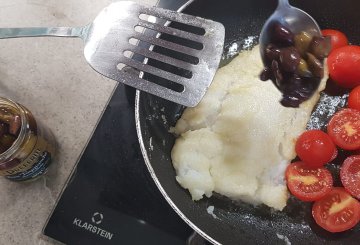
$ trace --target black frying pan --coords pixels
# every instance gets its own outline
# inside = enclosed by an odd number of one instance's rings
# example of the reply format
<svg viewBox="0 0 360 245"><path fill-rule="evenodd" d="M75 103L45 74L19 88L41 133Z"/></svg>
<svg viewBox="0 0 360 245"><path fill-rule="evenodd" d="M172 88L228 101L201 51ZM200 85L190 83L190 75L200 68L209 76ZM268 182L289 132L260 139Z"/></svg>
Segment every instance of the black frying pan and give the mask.
<svg viewBox="0 0 360 245"><path fill-rule="evenodd" d="M175 179L175 172L172 166L170 154L175 140L174 136L168 132L169 128L174 125L184 109L183 107L148 94L138 92L136 100L136 116L138 134L145 161L155 181L163 195L176 212L196 231L213 243L232 244L284 244L278 237L283 235L287 237L292 244L360 244L360 227L343 233L332 234L321 229L314 222L310 213L311 205L303 203L291 198L283 212L275 212L264 206L255 207L242 203L234 203L226 198L215 196L197 202L193 202L187 190L182 189ZM235 41L240 42L249 36L258 35L264 22L276 7L277 0L196 0L185 8L183 12L215 20L223 23L226 29L225 47ZM360 44L360 1L356 0L297 0L290 3L308 12L314 17L322 28L336 28L346 33L353 44ZM319 113L319 106L312 116L312 122L320 119L320 124L308 124L314 127L323 127L332 113L329 109L326 113ZM336 97L340 102L337 107L344 106L346 96L340 95ZM215 206L215 218L207 212L207 206ZM338 172L338 162L329 166L334 172ZM323 106L327 101L322 101Z"/></svg>

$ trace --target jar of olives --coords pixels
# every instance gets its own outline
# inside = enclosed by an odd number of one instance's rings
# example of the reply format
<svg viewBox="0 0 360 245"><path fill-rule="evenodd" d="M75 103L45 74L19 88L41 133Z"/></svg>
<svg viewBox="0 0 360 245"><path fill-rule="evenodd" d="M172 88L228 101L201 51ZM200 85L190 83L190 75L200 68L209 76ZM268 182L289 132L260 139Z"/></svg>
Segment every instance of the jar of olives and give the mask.
<svg viewBox="0 0 360 245"><path fill-rule="evenodd" d="M47 172L48 167L55 155L56 151L56 142L54 137L50 130L42 125L39 121L35 119L31 112L25 107L8 99L0 97L0 175L12 181L28 181L33 180Z"/></svg>

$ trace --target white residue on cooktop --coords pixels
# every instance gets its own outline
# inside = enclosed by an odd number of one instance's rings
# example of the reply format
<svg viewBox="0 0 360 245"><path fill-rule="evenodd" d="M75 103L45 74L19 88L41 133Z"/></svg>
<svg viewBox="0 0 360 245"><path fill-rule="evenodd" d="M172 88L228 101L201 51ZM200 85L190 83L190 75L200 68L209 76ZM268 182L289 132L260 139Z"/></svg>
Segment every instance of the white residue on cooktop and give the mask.
<svg viewBox="0 0 360 245"><path fill-rule="evenodd" d="M251 49L257 44L258 36L249 36L246 38L241 40L235 41L232 43L226 48L227 50L224 55L223 58L224 59L228 59L233 57L243 50L249 50Z"/></svg>
<svg viewBox="0 0 360 245"><path fill-rule="evenodd" d="M218 219L218 218L214 213L214 206L209 206L207 209L207 211L213 218Z"/></svg>
<svg viewBox="0 0 360 245"><path fill-rule="evenodd" d="M150 137L149 142L150 149L152 152L154 148L153 147L152 141L152 137Z"/></svg>
<svg viewBox="0 0 360 245"><path fill-rule="evenodd" d="M251 36L247 37L245 40L244 38L242 49L250 49L256 44L255 41L257 40L258 36Z"/></svg>
<svg viewBox="0 0 360 245"><path fill-rule="evenodd" d="M165 115L163 114L162 113L161 117L163 121L163 122L166 126L167 123L167 120Z"/></svg>
<svg viewBox="0 0 360 245"><path fill-rule="evenodd" d="M276 233L277 237L285 242L286 245L291 245L291 243L289 239L287 239L289 238L285 236L280 234Z"/></svg>
<svg viewBox="0 0 360 245"><path fill-rule="evenodd" d="M239 43L235 42L229 47L228 54L228 55L232 55L230 56L234 55L239 52L238 48L238 44Z"/></svg>

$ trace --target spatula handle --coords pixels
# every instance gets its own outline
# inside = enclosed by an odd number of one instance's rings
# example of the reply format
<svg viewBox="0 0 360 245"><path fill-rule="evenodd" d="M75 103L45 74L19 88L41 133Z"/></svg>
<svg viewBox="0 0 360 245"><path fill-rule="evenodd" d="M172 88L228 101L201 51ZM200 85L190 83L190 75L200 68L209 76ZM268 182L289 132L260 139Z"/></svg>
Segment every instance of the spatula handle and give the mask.
<svg viewBox="0 0 360 245"><path fill-rule="evenodd" d="M27 28L0 28L0 39L8 38L29 37L51 36L66 37L82 37L84 29L83 27L31 27Z"/></svg>

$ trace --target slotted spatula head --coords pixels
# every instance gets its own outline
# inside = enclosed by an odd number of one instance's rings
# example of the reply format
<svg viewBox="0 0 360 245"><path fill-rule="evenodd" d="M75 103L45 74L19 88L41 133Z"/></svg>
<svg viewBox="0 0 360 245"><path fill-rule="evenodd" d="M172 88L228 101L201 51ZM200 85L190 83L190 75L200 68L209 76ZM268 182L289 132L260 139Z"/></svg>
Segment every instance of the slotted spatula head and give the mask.
<svg viewBox="0 0 360 245"><path fill-rule="evenodd" d="M183 105L191 107L197 105L210 85L220 62L223 49L225 31L223 25L217 22L168 10L152 7L145 7L132 2L116 2L103 9L93 22L86 27L84 33L85 47L84 52L86 60L96 71L109 78L126 84L135 88ZM148 59L154 60L158 65L154 66L134 59L128 54L140 55ZM145 48L133 42L133 40L140 41L159 47L166 52L155 52L156 48ZM146 79L147 75L141 76L133 72L129 72L123 67L130 67L142 73L149 74L152 79ZM149 32L137 31L139 27L151 30L163 35L145 34ZM156 17L161 23L150 22L151 16ZM164 21L171 22L170 26L164 25ZM165 40L161 36L170 37ZM176 38L171 42L171 37Z"/></svg>

